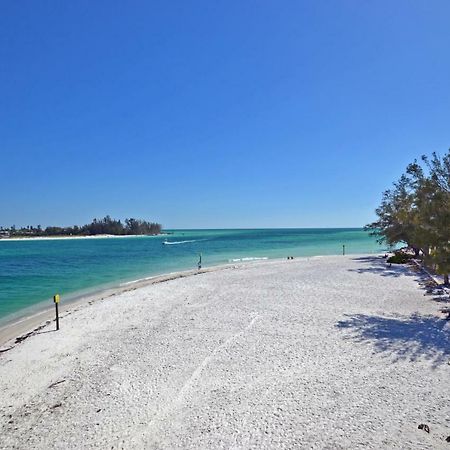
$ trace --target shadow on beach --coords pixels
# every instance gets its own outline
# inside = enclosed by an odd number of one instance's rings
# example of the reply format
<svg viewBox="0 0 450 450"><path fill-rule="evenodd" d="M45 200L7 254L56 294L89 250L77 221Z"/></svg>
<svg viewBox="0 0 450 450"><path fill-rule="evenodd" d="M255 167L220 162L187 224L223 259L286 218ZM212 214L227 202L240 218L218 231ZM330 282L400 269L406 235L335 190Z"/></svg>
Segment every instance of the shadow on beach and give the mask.
<svg viewBox="0 0 450 450"><path fill-rule="evenodd" d="M36 333L37 335L42 334L52 333L58 331L55 329L50 329L52 330L38 331Z"/></svg>
<svg viewBox="0 0 450 450"><path fill-rule="evenodd" d="M390 265L386 263L386 259L378 256L370 256L366 257L358 257L352 258L353 261L357 261L363 263L367 263L367 267L362 267L355 269L347 269L351 272L364 273L373 273L378 274L381 276L390 277L413 276L419 276L418 281L423 279L421 274L414 272L408 268L406 268L402 265L398 265L394 264Z"/></svg>
<svg viewBox="0 0 450 450"><path fill-rule="evenodd" d="M384 258L377 256L368 256L366 257L358 257L352 258L352 260L367 264L367 266L354 269L347 269L351 272L354 272L362 274L367 273L379 274L380 276L387 277L393 277L397 278L403 276L407 276L414 277L414 281L416 281L421 289L425 291L424 296L429 297L433 301L446 304L450 302L449 296L442 288L442 286L437 286L423 270L416 266L410 265L399 265L395 264L389 265Z"/></svg>
<svg viewBox="0 0 450 450"><path fill-rule="evenodd" d="M408 317L398 315L389 317L375 316L360 314L349 316L336 324L337 328L349 330L351 334L347 338L359 343L371 343L376 352L388 354L394 357L394 361L405 359L413 361L423 357L432 362L433 367L437 367L443 363L447 363L450 352L450 336L445 329L446 321L434 316L421 316L416 313Z"/></svg>

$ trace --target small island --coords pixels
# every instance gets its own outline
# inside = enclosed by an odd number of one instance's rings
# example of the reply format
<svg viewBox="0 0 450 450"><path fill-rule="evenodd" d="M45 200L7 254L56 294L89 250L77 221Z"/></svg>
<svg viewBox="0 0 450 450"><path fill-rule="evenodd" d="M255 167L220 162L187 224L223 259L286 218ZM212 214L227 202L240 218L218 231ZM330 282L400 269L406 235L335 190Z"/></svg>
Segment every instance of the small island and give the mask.
<svg viewBox="0 0 450 450"><path fill-rule="evenodd" d="M161 234L161 224L140 219L126 218L124 221L113 219L108 215L102 219L98 219L94 218L91 223L79 226L77 225L67 227L55 226L48 226L44 228L40 225L34 226L30 225L25 227L17 228L14 225L8 228L0 227L0 239L17 238L48 237L83 236L89 236L110 235L115 236L138 235L156 235Z"/></svg>

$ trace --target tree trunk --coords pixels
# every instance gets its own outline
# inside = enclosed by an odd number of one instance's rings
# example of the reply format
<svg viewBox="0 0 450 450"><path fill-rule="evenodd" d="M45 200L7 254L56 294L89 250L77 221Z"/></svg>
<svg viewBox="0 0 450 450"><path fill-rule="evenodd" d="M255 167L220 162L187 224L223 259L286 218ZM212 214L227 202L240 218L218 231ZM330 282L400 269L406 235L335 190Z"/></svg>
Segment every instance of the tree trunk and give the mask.
<svg viewBox="0 0 450 450"><path fill-rule="evenodd" d="M449 274L444 274L444 283L445 285L449 285L450 284L449 281Z"/></svg>

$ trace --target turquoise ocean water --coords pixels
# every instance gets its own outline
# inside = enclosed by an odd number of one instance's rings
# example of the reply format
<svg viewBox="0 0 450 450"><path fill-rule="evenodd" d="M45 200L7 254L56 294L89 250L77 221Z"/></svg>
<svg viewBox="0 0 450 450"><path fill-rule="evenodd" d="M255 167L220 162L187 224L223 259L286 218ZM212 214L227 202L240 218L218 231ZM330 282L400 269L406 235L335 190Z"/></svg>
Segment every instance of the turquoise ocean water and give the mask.
<svg viewBox="0 0 450 450"><path fill-rule="evenodd" d="M196 268L198 260L198 253L202 253L203 267L253 258L276 258L281 257L341 254L343 243L346 247L346 253L376 253L384 250L374 239L361 229L246 229L242 230L177 230L168 235L141 237L11 241L0 240L0 321L4 322L25 313L33 306L37 308L50 304L53 293L61 293L63 299L113 286L143 277ZM162 244L167 240L169 244Z"/></svg>

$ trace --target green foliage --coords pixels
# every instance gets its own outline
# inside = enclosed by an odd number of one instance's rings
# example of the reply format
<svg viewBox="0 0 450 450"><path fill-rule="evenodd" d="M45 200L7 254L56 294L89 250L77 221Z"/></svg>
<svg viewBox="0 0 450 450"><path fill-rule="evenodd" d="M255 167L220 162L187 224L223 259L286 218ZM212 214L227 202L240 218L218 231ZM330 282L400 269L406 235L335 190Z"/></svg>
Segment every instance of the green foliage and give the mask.
<svg viewBox="0 0 450 450"><path fill-rule="evenodd" d="M387 263L403 264L409 261L412 257L412 256L402 252L397 252L392 256L387 259Z"/></svg>
<svg viewBox="0 0 450 450"><path fill-rule="evenodd" d="M450 151L441 158L434 152L431 157L422 156L422 164L416 161L408 165L406 171L397 182L393 183L393 188L384 192L380 206L376 210L378 220L364 227L377 237L379 242L383 242L392 245L403 242L413 249L417 255L421 252L426 263L432 266L440 273L445 275L450 272Z"/></svg>
<svg viewBox="0 0 450 450"><path fill-rule="evenodd" d="M160 224L143 220L130 218L125 220L125 225L119 220L112 219L109 215L101 219L93 219L92 223L81 226L63 227L48 226L44 229L39 225L35 228L32 226L22 227L20 230L13 227L9 229L2 229L8 232L10 236L26 237L35 236L84 236L108 234L113 235L153 235L160 234L162 228Z"/></svg>

